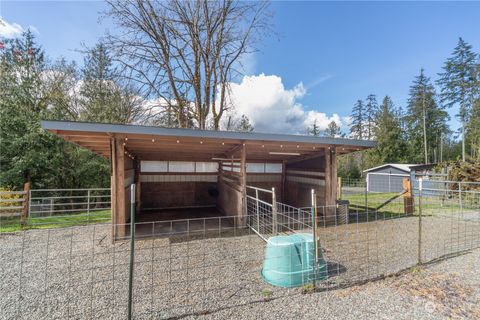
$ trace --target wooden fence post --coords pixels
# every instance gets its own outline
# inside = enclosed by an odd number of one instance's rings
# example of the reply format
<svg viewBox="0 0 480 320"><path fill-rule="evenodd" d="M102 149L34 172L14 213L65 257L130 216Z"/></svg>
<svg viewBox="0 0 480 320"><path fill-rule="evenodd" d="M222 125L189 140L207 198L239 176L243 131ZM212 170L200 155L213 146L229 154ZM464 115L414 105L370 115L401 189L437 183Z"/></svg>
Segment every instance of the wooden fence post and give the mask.
<svg viewBox="0 0 480 320"><path fill-rule="evenodd" d="M404 214L407 215L412 215L414 212L414 207L415 207L413 195L412 190L412 183L410 179L411 178L404 177L402 183L403 188L404 192L403 198L404 202Z"/></svg>
<svg viewBox="0 0 480 320"><path fill-rule="evenodd" d="M27 225L27 220L29 208L29 203L30 187L30 183L28 182L24 184L23 193L24 191L23 200L23 206L21 214L21 226L24 227Z"/></svg>

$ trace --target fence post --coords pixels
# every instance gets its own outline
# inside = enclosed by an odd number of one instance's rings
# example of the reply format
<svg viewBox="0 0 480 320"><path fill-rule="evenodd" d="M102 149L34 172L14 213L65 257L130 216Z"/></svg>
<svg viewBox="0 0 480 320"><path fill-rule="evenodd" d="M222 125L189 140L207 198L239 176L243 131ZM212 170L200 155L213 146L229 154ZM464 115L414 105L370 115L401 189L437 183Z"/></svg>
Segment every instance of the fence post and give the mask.
<svg viewBox="0 0 480 320"><path fill-rule="evenodd" d="M342 178L340 177L338 177L337 182L337 199L342 199Z"/></svg>
<svg viewBox="0 0 480 320"><path fill-rule="evenodd" d="M90 194L91 190L89 189L88 188L87 195L87 214L90 215L90 200L91 192Z"/></svg>
<svg viewBox="0 0 480 320"><path fill-rule="evenodd" d="M369 184L369 173L367 173L366 178L365 196L365 211L368 218L368 200Z"/></svg>
<svg viewBox="0 0 480 320"><path fill-rule="evenodd" d="M312 233L314 248L314 271L313 282L314 290L316 287L317 270L318 262L318 251L317 230L317 210L316 197L315 190L311 188L311 203L312 229Z"/></svg>
<svg viewBox="0 0 480 320"><path fill-rule="evenodd" d="M49 216L52 216L54 212L54 199L52 198L50 198L49 205Z"/></svg>
<svg viewBox="0 0 480 320"><path fill-rule="evenodd" d="M131 193L130 224L130 249L129 272L129 282L128 305L128 319L131 320L132 318L133 289L134 263L135 236L135 184L131 184Z"/></svg>
<svg viewBox="0 0 480 320"><path fill-rule="evenodd" d="M30 183L28 182L24 184L23 193L24 191L23 198L23 205L21 215L21 226L24 227L25 227L27 223L27 219L29 215L29 211L30 193Z"/></svg>
<svg viewBox="0 0 480 320"><path fill-rule="evenodd" d="M277 227L277 212L276 201L275 188L272 188L272 230L274 235L277 235L278 230Z"/></svg>
<svg viewBox="0 0 480 320"><path fill-rule="evenodd" d="M260 219L259 202L258 193L258 189L255 189L256 205L257 222L257 231L260 232Z"/></svg>
<svg viewBox="0 0 480 320"><path fill-rule="evenodd" d="M419 209L418 230L418 264L422 264L422 196L423 182L423 178L419 178Z"/></svg>
<svg viewBox="0 0 480 320"><path fill-rule="evenodd" d="M458 182L458 186L459 200L460 212L463 213L463 207L462 198L461 187L461 183L460 181Z"/></svg>

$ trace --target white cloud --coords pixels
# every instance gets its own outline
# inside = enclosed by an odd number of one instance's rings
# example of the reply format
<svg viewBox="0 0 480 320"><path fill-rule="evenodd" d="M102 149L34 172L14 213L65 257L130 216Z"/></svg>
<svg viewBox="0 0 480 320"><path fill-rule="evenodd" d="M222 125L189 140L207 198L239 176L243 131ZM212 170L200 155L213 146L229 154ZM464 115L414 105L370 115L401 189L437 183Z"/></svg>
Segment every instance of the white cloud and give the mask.
<svg viewBox="0 0 480 320"><path fill-rule="evenodd" d="M13 38L19 35L23 32L23 30L22 26L16 23L10 23L0 18L0 37L9 38Z"/></svg>
<svg viewBox="0 0 480 320"><path fill-rule="evenodd" d="M313 110L307 110L299 101L306 95L307 91L302 82L290 89L286 89L283 84L281 77L274 75L269 75L261 74L257 76L245 76L240 83L231 83L231 91L230 100L235 107L235 113L238 115L245 114L253 124L256 131L261 132L290 133L304 134L316 119L317 124L321 130L325 129L332 120L337 122L342 128L346 123L347 118L343 118L336 114L328 115L325 113Z"/></svg>
<svg viewBox="0 0 480 320"><path fill-rule="evenodd" d="M315 87L328 80L334 77L330 74L322 74L316 78L305 87L309 90L314 87Z"/></svg>

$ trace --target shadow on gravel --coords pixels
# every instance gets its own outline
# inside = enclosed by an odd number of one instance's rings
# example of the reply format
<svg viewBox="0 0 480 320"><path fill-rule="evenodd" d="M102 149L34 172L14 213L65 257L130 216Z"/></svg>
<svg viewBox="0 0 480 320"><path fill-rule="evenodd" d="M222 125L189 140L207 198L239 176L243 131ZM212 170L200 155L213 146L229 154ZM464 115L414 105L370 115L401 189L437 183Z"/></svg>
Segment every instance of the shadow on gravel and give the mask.
<svg viewBox="0 0 480 320"><path fill-rule="evenodd" d="M344 265L331 261L327 261L327 267L328 277L334 277L346 272L347 270L347 269Z"/></svg>

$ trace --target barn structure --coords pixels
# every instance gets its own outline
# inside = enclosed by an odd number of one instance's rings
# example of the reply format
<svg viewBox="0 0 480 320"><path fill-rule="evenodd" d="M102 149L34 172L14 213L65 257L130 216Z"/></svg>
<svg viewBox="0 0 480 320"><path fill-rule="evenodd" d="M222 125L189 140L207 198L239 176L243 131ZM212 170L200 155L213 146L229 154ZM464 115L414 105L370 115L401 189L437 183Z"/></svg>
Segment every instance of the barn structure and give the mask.
<svg viewBox="0 0 480 320"><path fill-rule="evenodd" d="M307 207L311 205L310 196L311 189L316 189L317 205L335 205L337 198L337 156L372 147L376 142L347 139L293 135L163 128L157 127L60 121L42 121L42 127L66 140L86 148L110 160L111 167L112 217L114 237L122 237L127 229L121 226L128 223L130 215L130 196L127 190L132 184L136 184L136 221L152 221L166 219L178 219L211 216L246 216L246 203L247 185L271 190L274 187L276 199L295 207Z"/></svg>

